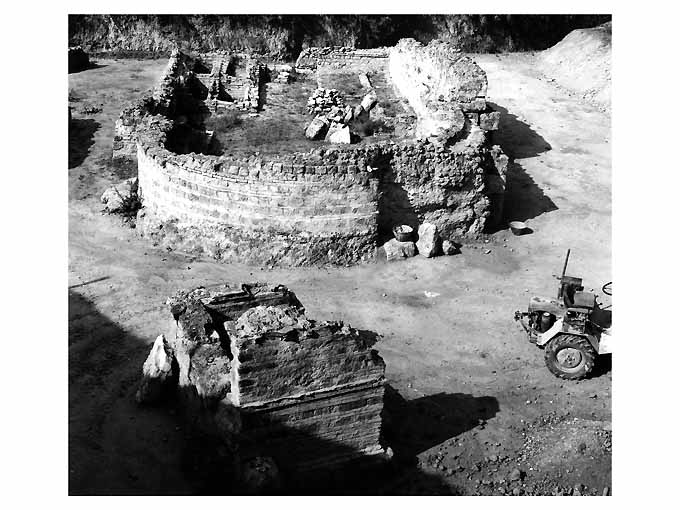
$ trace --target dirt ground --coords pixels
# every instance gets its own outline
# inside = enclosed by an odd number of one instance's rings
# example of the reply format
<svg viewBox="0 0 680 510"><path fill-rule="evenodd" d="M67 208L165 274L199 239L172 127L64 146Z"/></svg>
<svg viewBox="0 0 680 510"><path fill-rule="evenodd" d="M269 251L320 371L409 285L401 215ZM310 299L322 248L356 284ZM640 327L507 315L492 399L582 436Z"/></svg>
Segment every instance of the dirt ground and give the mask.
<svg viewBox="0 0 680 510"><path fill-rule="evenodd" d="M553 296L567 247L572 250L569 274L583 277L587 291L611 280L611 157L609 116L564 91L537 73L533 54L475 55L489 77L488 97L503 115L496 140L514 160L508 175L507 220L525 220L533 232L517 238L505 229L462 247L460 255L345 268L287 269L225 265L155 248L117 217L103 214L99 198L105 188L127 176L108 166L115 119L125 103L155 83L166 61L100 61L97 68L69 75L70 88L81 97L74 106L69 153L69 493L74 494L190 494L202 490L185 451L186 432L175 415L167 409L138 409L133 400L142 364L156 335L167 330L169 314L163 302L174 290L225 281L234 282L259 280L285 284L295 291L312 318L343 320L355 327L376 331L384 337L376 346L387 364L388 394L385 433L398 459L405 461L393 480L375 487L376 494L569 494L578 483L581 494L600 493L611 484L611 360L604 358L591 379L571 383L554 378L544 365L542 352L528 342L512 315L515 310L525 309L532 294ZM102 108L100 113L81 113L87 103Z"/></svg>

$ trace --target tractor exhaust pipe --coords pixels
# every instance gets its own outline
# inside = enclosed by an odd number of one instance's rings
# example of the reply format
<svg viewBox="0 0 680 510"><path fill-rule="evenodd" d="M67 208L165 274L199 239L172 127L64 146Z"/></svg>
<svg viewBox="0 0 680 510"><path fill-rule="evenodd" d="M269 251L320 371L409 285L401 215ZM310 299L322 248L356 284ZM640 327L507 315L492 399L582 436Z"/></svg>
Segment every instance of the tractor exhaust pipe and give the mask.
<svg viewBox="0 0 680 510"><path fill-rule="evenodd" d="M567 251L565 260L562 273L560 278L560 282L562 281L566 273L569 258L570 254L570 249L567 250ZM563 297L563 285L560 284L557 297L559 299Z"/></svg>

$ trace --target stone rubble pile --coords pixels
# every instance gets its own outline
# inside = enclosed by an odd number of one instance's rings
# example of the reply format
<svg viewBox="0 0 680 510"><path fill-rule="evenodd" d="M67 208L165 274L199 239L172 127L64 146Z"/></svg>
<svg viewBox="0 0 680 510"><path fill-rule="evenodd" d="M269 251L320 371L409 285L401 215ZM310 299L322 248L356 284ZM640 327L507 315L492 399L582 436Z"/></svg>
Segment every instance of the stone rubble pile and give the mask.
<svg viewBox="0 0 680 510"><path fill-rule="evenodd" d="M435 224L427 222L423 222L418 229L418 237L416 241L408 240L401 240L393 238L384 243L382 247L384 251L387 261L398 260L419 255L429 258L443 254L448 255L452 255L456 253L455 246L450 240L442 240L441 233Z"/></svg>
<svg viewBox="0 0 680 510"><path fill-rule="evenodd" d="M309 113L320 113L329 112L334 107L338 107L343 108L345 105L344 100L337 89L333 89L317 88L310 97L307 102L307 108Z"/></svg>
<svg viewBox="0 0 680 510"><path fill-rule="evenodd" d="M318 140L322 138L328 143L349 144L356 135L351 129L353 121L367 120L371 109L378 103L377 93L372 89L365 95L360 104L356 106L344 105L341 96L331 93L336 89L317 89L308 100L308 110L312 113L318 113L307 127L305 133L306 137L311 140ZM319 91L329 91L328 95L324 92L319 93ZM337 102L327 108L326 105ZM327 96L330 100L326 101Z"/></svg>
<svg viewBox="0 0 680 510"><path fill-rule="evenodd" d="M277 331L297 328L298 329L307 330L311 327L310 323L299 309L292 307L287 308L268 306L258 306L248 310L239 317L235 325L235 334L239 337L243 337L257 335L261 335L269 331Z"/></svg>
<svg viewBox="0 0 680 510"><path fill-rule="evenodd" d="M274 66L274 70L278 73L273 81L274 83L285 84L290 83L293 73L294 75L294 70L292 66L285 64L279 65Z"/></svg>

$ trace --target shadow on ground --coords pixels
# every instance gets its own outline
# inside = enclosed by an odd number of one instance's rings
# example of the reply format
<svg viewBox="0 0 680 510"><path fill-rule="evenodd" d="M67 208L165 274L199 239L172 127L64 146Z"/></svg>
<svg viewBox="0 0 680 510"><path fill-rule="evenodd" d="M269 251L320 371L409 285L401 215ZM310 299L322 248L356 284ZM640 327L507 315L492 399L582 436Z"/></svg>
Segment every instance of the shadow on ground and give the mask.
<svg viewBox="0 0 680 510"><path fill-rule="evenodd" d="M185 494L193 492L181 473L181 448L184 443L183 434L176 419L165 409L140 408L135 405L134 398L143 363L149 351L149 341L130 334L99 311L88 298L73 290L69 290L68 369L69 424L68 429L69 480L68 487L69 495L100 495ZM81 287L100 281L107 277L83 283Z"/></svg>
<svg viewBox="0 0 680 510"><path fill-rule="evenodd" d="M95 62L90 62L87 66L80 68L76 67L76 68L69 69L68 74L76 74L89 70L93 69L97 69L107 67L107 65L105 64L99 64Z"/></svg>
<svg viewBox="0 0 680 510"><path fill-rule="evenodd" d="M492 396L476 397L468 394L456 393L439 393L412 400L406 400L394 389L388 385L386 389L384 434L386 442L393 450L397 461L408 464L414 462L417 455L445 441L474 428L484 421L493 418L499 410L498 400Z"/></svg>
<svg viewBox="0 0 680 510"><path fill-rule="evenodd" d="M592 371L588 376L589 379L597 378L609 373L612 371L612 354L604 354L598 356Z"/></svg>
<svg viewBox="0 0 680 510"><path fill-rule="evenodd" d="M557 210L558 208L549 196L547 196L520 164L514 161L509 161L506 177L506 187L501 225L499 225L500 229L506 228L507 224L512 221L526 221L537 217L543 214Z"/></svg>
<svg viewBox="0 0 680 510"><path fill-rule="evenodd" d="M91 119L87 119L73 118L69 123L68 160L68 168L70 169L81 165L89 153L90 149L94 143L94 133L100 128L100 123Z"/></svg>
<svg viewBox="0 0 680 510"><path fill-rule="evenodd" d="M523 121L519 120L517 116L511 113L505 108L492 102L487 103L494 110L500 112L500 117L498 130L493 132L493 137L494 143L498 144L509 157L513 159L522 159L537 156L552 149L551 145L539 134Z"/></svg>
<svg viewBox="0 0 680 510"><path fill-rule="evenodd" d="M517 160L537 156L552 149L551 145L539 134L505 108L489 101L490 106L501 114L498 131L493 132L493 142L501 147L503 151L510 159L508 166L502 220L495 231L506 228L509 221L525 221L558 209L555 204L536 183Z"/></svg>
<svg viewBox="0 0 680 510"><path fill-rule="evenodd" d="M180 419L181 412L169 403L161 407L138 407L134 400L141 368L149 349L150 339L143 339L129 333L99 311L88 298L69 289L69 495L125 495L242 494L226 474L235 460L232 454L224 455L224 444L190 427L187 420ZM478 425L498 413L498 403L495 398L443 393L408 401L388 385L386 389L383 429L384 444L392 448L395 457L388 463L384 457L366 457L345 443L322 438L312 433L283 424L275 434L258 443L254 451L242 444L240 462L253 455L273 455L279 466L285 485L269 493L305 495L454 495L460 493L440 475L425 472L418 467L416 455ZM339 458L357 458L346 466L325 471L318 467L300 477L286 471L287 462L308 459L313 462L318 453ZM75 286L80 289L107 279L103 277Z"/></svg>

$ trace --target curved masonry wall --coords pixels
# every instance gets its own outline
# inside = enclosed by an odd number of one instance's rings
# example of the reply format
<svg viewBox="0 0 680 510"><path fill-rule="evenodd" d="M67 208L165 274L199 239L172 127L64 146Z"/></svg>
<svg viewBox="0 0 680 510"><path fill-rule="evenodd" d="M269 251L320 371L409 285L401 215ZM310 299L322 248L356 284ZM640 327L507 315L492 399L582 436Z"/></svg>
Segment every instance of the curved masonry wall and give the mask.
<svg viewBox="0 0 680 510"><path fill-rule="evenodd" d="M144 232L167 245L194 251L198 250L225 261L245 260L257 264L311 265L326 262L337 264L351 263L372 258L377 236L377 180L369 177L365 162L352 153L333 153L317 162L264 161L258 158L243 160L194 155L177 155L140 143L138 154L139 187L146 212L141 217L141 226ZM177 236L172 235L172 229L178 229Z"/></svg>
<svg viewBox="0 0 680 510"><path fill-rule="evenodd" d="M240 158L199 154L177 154L165 149L175 107L192 75L183 55L174 53L155 93L122 112L119 123L126 128L116 134L128 136L124 149L135 143L142 208L137 223L143 235L168 248L203 253L224 261L301 266L321 264L350 264L374 259L380 242L395 224L408 224L416 229L423 222L435 223L444 239L482 232L501 202L507 158L487 142L486 131L480 124L480 111L485 112L486 76L473 62L458 55L462 67L474 78L475 86L461 79L456 86L461 93L447 96L448 101L423 99L414 85L423 76L406 65L408 54L424 51L418 43L408 41L395 47L389 59L390 72L400 80L396 88L415 105L421 97L425 119L429 113L461 109L464 121L460 130L438 127L418 141L339 147L330 145L307 153L290 153L271 158L256 156ZM388 64L387 53L357 56L343 49L341 63L375 58L383 69ZM324 66L333 65L333 49L314 61ZM435 52L424 47L430 54L447 55L440 47ZM465 92L472 100L461 103Z"/></svg>

